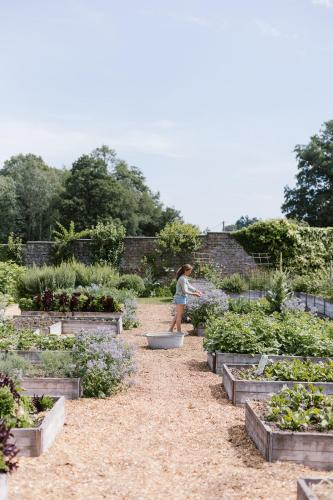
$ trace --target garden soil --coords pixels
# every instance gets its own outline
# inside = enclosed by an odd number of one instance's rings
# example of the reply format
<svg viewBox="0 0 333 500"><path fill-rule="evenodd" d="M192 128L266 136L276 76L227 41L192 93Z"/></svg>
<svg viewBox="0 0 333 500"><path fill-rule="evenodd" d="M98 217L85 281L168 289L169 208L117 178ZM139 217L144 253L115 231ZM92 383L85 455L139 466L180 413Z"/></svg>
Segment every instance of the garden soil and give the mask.
<svg viewBox="0 0 333 500"><path fill-rule="evenodd" d="M206 364L206 355L202 348L202 338L189 335L185 339L183 348L172 350L148 350L143 332L166 331L171 316L169 305L139 304L140 327L124 333L122 337L135 346L138 369L134 382L128 390L105 400L87 399L66 402L66 425L49 451L37 458L21 458L19 470L10 477L10 500L131 499L210 499L296 499L296 480L301 476L326 476L330 474L312 470L297 464L265 462L245 433L244 420L244 409L235 407L228 401L221 385L221 377L210 372ZM183 330L191 330L186 324Z"/></svg>

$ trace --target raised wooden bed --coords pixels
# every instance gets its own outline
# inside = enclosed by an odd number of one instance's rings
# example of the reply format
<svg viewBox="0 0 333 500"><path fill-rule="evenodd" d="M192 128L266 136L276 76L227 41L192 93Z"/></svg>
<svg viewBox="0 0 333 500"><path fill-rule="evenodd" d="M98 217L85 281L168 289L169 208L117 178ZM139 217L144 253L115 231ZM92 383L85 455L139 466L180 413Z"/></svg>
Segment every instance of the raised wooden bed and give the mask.
<svg viewBox="0 0 333 500"><path fill-rule="evenodd" d="M93 332L97 330L102 330L109 334L114 336L120 333L120 324L119 320L111 320L103 321L99 320L81 319L67 319L65 320L61 320L53 324L48 327L47 332L48 334L63 335L75 335L79 333L83 330L87 332Z"/></svg>
<svg viewBox="0 0 333 500"><path fill-rule="evenodd" d="M2 473L0 473L0 500L7 500L8 492L8 484L7 478L8 474Z"/></svg>
<svg viewBox="0 0 333 500"><path fill-rule="evenodd" d="M259 418L254 407L255 402L247 402L245 408L245 424L247 433L254 442L256 446L267 461L272 462L279 460L300 463L315 469L328 470L333 470L333 434L318 432L300 432L278 431L273 430Z"/></svg>
<svg viewBox="0 0 333 500"><path fill-rule="evenodd" d="M229 368L241 368L245 365L224 365L223 367L223 385L227 393L229 399L237 406L243 406L247 400L266 400L269 396L271 394L279 392L284 386L292 387L296 384L301 384L305 386L312 385L316 387L322 387L325 394L333 394L333 383L315 382L274 381L270 380L237 380Z"/></svg>
<svg viewBox="0 0 333 500"><path fill-rule="evenodd" d="M53 324L65 320L76 321L84 323L92 322L105 323L109 322L115 324L117 333L118 334L122 333L123 329L123 325L122 318L123 314L122 312L114 313L92 312L70 312L48 311L22 311L20 316L15 316L14 319L19 320L20 318L24 319L33 318L37 319L39 318L43 320L50 318L54 320Z"/></svg>
<svg viewBox="0 0 333 500"><path fill-rule="evenodd" d="M54 397L64 397L64 399L77 399L81 397L82 391L81 379L77 378L64 378L36 377L32 378L22 378L21 385L27 395L31 396L36 395L40 396L45 394Z"/></svg>
<svg viewBox="0 0 333 500"><path fill-rule="evenodd" d="M207 353L207 363L210 368L214 373L222 375L223 371L223 365L226 364L231 365L254 364L258 364L261 358L262 354L251 354L231 353L218 352L214 353ZM323 358L313 357L294 356L280 355L268 355L269 360L278 361L298 359L303 360L322 361ZM325 358L326 359L333 359L331 358Z"/></svg>
<svg viewBox="0 0 333 500"><path fill-rule="evenodd" d="M39 456L47 450L53 443L57 435L61 430L64 424L65 410L64 402L65 398L60 396L56 401L52 409L47 414L40 425L38 427L34 428L12 429L13 438L19 451L20 449L18 456L25 456L34 457Z"/></svg>

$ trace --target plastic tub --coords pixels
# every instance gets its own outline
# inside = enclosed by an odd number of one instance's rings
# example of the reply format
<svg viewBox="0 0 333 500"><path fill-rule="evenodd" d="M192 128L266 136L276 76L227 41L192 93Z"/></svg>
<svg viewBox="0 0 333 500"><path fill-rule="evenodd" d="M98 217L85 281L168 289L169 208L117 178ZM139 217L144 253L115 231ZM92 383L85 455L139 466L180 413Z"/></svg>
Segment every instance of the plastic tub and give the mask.
<svg viewBox="0 0 333 500"><path fill-rule="evenodd" d="M148 333L144 336L146 336L148 342L148 346L152 349L167 349L178 348L183 346L184 337L184 333L177 333L163 332L161 333Z"/></svg>

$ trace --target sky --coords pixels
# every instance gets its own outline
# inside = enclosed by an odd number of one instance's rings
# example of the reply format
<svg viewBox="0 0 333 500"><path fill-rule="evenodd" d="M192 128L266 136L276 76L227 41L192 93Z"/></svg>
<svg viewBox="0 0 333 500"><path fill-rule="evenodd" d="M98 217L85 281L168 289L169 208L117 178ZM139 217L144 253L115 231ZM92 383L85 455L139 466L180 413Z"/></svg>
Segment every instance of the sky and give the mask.
<svg viewBox="0 0 333 500"><path fill-rule="evenodd" d="M105 143L115 149L119 157L142 170L152 191L159 191L163 202L180 210L186 222L198 224L202 229L221 230L222 223L231 224L242 215L266 219L280 217L284 185L294 185L297 166L294 145L307 143L313 134L318 133L324 122L333 119L333 0L56 0L0 0L0 168L6 159L21 152L41 155L50 166L69 168L78 157Z"/></svg>

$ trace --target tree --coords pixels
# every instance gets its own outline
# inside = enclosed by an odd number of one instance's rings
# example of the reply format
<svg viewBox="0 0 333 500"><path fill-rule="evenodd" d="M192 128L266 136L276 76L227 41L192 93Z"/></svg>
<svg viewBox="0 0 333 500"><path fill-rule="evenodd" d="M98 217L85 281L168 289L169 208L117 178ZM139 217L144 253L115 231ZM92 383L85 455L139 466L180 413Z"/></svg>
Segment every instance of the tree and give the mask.
<svg viewBox="0 0 333 500"><path fill-rule="evenodd" d="M8 234L15 230L15 221L16 219L17 207L16 188L14 180L10 177L0 176L0 212L1 216L0 223L0 241L2 242L6 241Z"/></svg>
<svg viewBox="0 0 333 500"><path fill-rule="evenodd" d="M298 161L298 172L296 176L296 188L291 188L287 185L284 190L284 196L285 200L281 210L286 214L287 218L295 219L307 222L311 225L320 227L333 226L333 120L325 123L323 127L318 134L311 137L308 145L298 145L295 147L296 157Z"/></svg>
<svg viewBox="0 0 333 500"><path fill-rule="evenodd" d="M82 230L94 226L98 220L103 219L109 212L108 208L112 197L107 167L104 161L100 158L95 158L90 155L83 155L74 163L68 177L65 182L65 190L61 206L61 219L64 225L68 225L73 220L79 230ZM113 201L118 203L118 200Z"/></svg>
<svg viewBox="0 0 333 500"><path fill-rule="evenodd" d="M89 155L84 155L74 163L65 185L66 189L62 204L62 223L66 225L73 219L79 229L95 226L99 222L106 222L110 220L120 223L125 227L127 235L142 235L153 236L168 223L180 218L179 212L172 208L164 208L159 197L159 193L153 193L146 184L146 180L141 170L134 166L130 166L125 162L117 158L115 151L106 146L96 149Z"/></svg>
<svg viewBox="0 0 333 500"><path fill-rule="evenodd" d="M255 217L251 218L247 215L244 216L241 216L235 223L235 230L238 230L251 225L261 220Z"/></svg>
<svg viewBox="0 0 333 500"><path fill-rule="evenodd" d="M12 157L4 163L4 167L0 172L1 176L14 182L15 187L16 203L15 223L12 231L21 236L26 240L35 240L50 237L51 227L54 223L54 211L50 208L58 205L63 187L63 181L64 171L52 168L45 163L41 157L31 154L25 155L21 154Z"/></svg>

